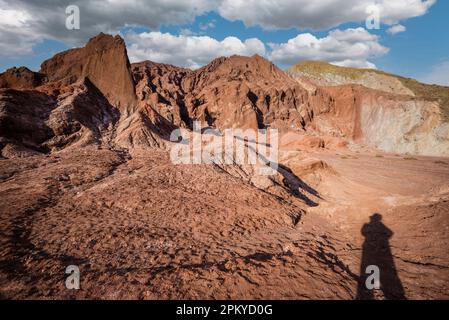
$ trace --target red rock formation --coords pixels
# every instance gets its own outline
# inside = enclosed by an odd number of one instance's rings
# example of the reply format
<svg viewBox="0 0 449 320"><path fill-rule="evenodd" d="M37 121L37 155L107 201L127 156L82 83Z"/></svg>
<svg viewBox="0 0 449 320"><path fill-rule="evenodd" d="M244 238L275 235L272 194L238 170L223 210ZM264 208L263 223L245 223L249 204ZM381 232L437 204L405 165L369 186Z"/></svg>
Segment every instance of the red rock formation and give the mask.
<svg viewBox="0 0 449 320"><path fill-rule="evenodd" d="M62 149L69 146L81 146L102 141L106 144L110 142L106 131L111 129L118 119L119 113L117 109L112 107L97 88L87 79L70 87L71 91L61 95L56 99L41 92L35 91L21 91L10 89L0 90L0 147L11 145L36 151L45 152Z"/></svg>
<svg viewBox="0 0 449 320"><path fill-rule="evenodd" d="M263 128L273 123L274 120L294 109L300 104L302 95L306 93L296 82L266 59L256 55L252 57L233 56L229 58L218 58L205 67L198 70L188 79L183 83L184 90L189 93L186 97L186 106L193 118L200 119L211 125L221 128L235 127L240 128Z"/></svg>
<svg viewBox="0 0 449 320"><path fill-rule="evenodd" d="M100 33L99 35L91 39L84 48L72 49L58 54L42 63L40 72L47 75L49 82L56 82L61 86L72 84L87 77L105 96L111 104L123 109L134 107L136 101L134 83L130 70L130 65L124 40L119 36L113 36Z"/></svg>
<svg viewBox="0 0 449 320"><path fill-rule="evenodd" d="M203 124L220 128L263 128L269 126L278 126L282 127L293 125L300 128L302 119L300 115L300 109L307 100L308 93L301 85L267 60L257 55L252 57L233 56L228 58L218 58L203 68L193 71L166 65L149 62L133 64L133 72L137 85L139 98L159 111L162 116L176 125L191 127L192 120L201 120Z"/></svg>
<svg viewBox="0 0 449 320"><path fill-rule="evenodd" d="M194 72L189 69L180 68L170 65L156 63L149 61L132 64L132 71L134 79L136 83L136 91L140 105L141 104L149 106L162 117L176 126L180 126L184 127L190 124L191 120L185 106L185 97L186 93L183 89L182 85L185 78L190 76Z"/></svg>
<svg viewBox="0 0 449 320"><path fill-rule="evenodd" d="M35 89L59 101L75 96L86 78L111 105L117 107L119 120L107 134L121 147L130 148L137 146L162 146L172 130L177 127L191 127L194 120L202 121L202 125L220 128L265 128L270 127L312 135L331 137L367 144L387 151L437 155L449 153L449 128L439 123L438 108L429 103L417 101L415 97L394 94L371 89L358 85L350 85L331 87L320 86L304 77L294 78L260 56L247 57L235 56L216 59L209 64L195 71L147 61L130 66L123 38L100 34L89 41L85 47L62 52L42 64L41 73L34 73L25 68L11 69L0 76L0 84L11 88ZM58 123L66 121L62 113ZM76 108L70 112L79 112L83 109ZM58 136L61 130L56 130L54 134ZM86 93L96 92L93 88Z"/></svg>
<svg viewBox="0 0 449 320"><path fill-rule="evenodd" d="M0 74L0 88L28 89L34 88L42 84L45 80L45 76L40 73L34 72L25 67L18 67L20 68L13 67Z"/></svg>
<svg viewBox="0 0 449 320"><path fill-rule="evenodd" d="M42 93L34 91L24 91L12 89L0 89L0 149L9 144L16 145L29 149L39 151L49 151L44 148L42 144L54 135L45 122L56 105L56 100Z"/></svg>

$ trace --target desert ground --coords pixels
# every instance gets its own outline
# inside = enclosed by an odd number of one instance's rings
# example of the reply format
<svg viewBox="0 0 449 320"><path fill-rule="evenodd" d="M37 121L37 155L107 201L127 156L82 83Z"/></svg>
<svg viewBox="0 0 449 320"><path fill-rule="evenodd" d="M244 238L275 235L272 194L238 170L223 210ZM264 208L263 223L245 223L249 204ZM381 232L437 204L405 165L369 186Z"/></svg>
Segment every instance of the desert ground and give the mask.
<svg viewBox="0 0 449 320"><path fill-rule="evenodd" d="M364 299L363 290L358 290L364 264L378 263L386 278L383 290L375 290L376 298L419 299L448 298L449 268L449 158L417 157L346 150L305 152L287 148L282 156L293 158L292 171L304 170L298 195L263 191L213 165L172 165L167 152L154 150L131 153L94 148L42 156L34 156L19 160L0 159L1 229L1 298L192 299ZM80 266L81 290L71 291L65 288L65 267L72 264ZM373 221L367 231L360 233L374 214L381 215L381 221ZM304 197L310 200L305 207Z"/></svg>

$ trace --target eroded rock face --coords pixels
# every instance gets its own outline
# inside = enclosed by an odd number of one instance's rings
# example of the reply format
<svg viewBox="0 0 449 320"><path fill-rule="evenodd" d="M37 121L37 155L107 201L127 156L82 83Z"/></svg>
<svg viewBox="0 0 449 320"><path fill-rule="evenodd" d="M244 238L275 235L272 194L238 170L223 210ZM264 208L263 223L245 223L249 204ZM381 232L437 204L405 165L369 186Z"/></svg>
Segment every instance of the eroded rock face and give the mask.
<svg viewBox="0 0 449 320"><path fill-rule="evenodd" d="M291 112L296 113L300 107L306 94L305 90L283 72L266 59L256 55L250 58L235 56L228 58L219 58L207 66L197 71L194 78L186 83L187 88L191 88L192 94L195 98L188 101L192 113L209 124L221 128L235 127L239 128L264 128L273 124L277 119L290 120L298 120L297 115L292 117ZM196 101L200 102L198 106L194 105Z"/></svg>
<svg viewBox="0 0 449 320"><path fill-rule="evenodd" d="M306 141L314 141L313 136L333 138L367 145L391 152L405 152L430 155L449 155L449 129L447 123L443 123L434 102L430 102L398 90L399 94L392 94L393 86L385 92L359 85L321 86L315 77L295 77L281 70L260 56L247 57L235 56L216 59L206 66L195 71L147 61L130 65L123 38L100 34L89 41L85 47L65 51L44 62L39 74L25 68L11 69L0 76L0 84L12 88L36 90L32 93L9 91L3 101L10 101L12 107L18 100L25 105L17 114L30 114L32 108L47 110L41 114L52 126L47 128L51 133L41 130L31 144L43 145L45 150L64 148L80 140L86 143L107 141L122 148L147 147L163 147L172 130L178 127L192 128L193 121L200 120L203 127L254 129L277 128L284 132L291 131L307 135ZM3 120L6 125L2 130L5 141L23 131L21 121ZM52 108L57 108L50 118L46 116L49 111L46 103L42 104L41 100L56 101ZM89 128L88 132L95 133L90 139L79 133L84 127ZM88 118L87 114L92 114L94 120L71 122L71 119ZM16 119L9 113L3 110L3 119ZM98 132L99 126L91 124L99 121L105 127ZM76 106L72 109L60 108L68 105ZM20 138L18 143L29 144ZM37 95L45 98L36 100Z"/></svg>
<svg viewBox="0 0 449 320"><path fill-rule="evenodd" d="M449 155L449 124L448 120L449 100L449 87L422 84L415 80L397 76L376 70L345 68L321 62L310 61L301 63L289 69L289 74L305 87L325 92L333 98L333 104L329 111L317 116L311 127L315 129L319 135L326 134L343 137L360 144L368 145L387 152L406 153L435 156L444 155Z"/></svg>
<svg viewBox="0 0 449 320"><path fill-rule="evenodd" d="M0 88L26 89L32 89L40 85L46 81L45 76L40 73L34 72L25 67L18 67L20 68L13 67L0 74Z"/></svg>
<svg viewBox="0 0 449 320"><path fill-rule="evenodd" d="M317 106L314 98L297 82L267 60L257 55L252 57L233 56L228 58L218 58L206 66L195 71L149 62L133 64L134 77L137 83L139 99L155 107L167 120L172 121L175 125L191 127L192 121L197 120L201 121L204 126L213 126L221 129L228 128L243 128L261 129L269 126L302 128L305 123L310 116L306 110Z"/></svg>
<svg viewBox="0 0 449 320"><path fill-rule="evenodd" d="M162 117L175 126L185 127L191 124L191 119L185 104L185 97L187 93L183 88L183 83L185 79L193 74L193 70L176 67L171 65L155 63L150 61L144 61L144 62L132 64L132 71L136 87L136 92L140 105L146 105L150 107Z"/></svg>
<svg viewBox="0 0 449 320"><path fill-rule="evenodd" d="M49 82L57 82L60 86L69 85L87 78L101 91L111 104L121 109L125 109L134 107L136 101L134 83L130 70L130 66L124 41L120 36L110 36L102 33L91 39L84 48L79 48L73 49L57 54L52 58L42 63L40 72L47 75Z"/></svg>
<svg viewBox="0 0 449 320"><path fill-rule="evenodd" d="M0 137L1 141L0 145L2 148L9 144L18 145L23 148L27 148L43 152L48 151L41 144L53 136L53 131L47 126L46 122L52 110L56 107L56 103L55 99L37 91L23 91L12 89L0 89Z"/></svg>
<svg viewBox="0 0 449 320"><path fill-rule="evenodd" d="M343 85L345 86L322 87L317 90L332 98L328 110L322 112L315 112L314 117L307 126L308 130L320 136L324 135L343 138L361 145L367 145L386 152L436 156L449 155L449 123L443 121L438 104L433 101L427 101L409 96L393 94L371 89L357 85Z"/></svg>
<svg viewBox="0 0 449 320"><path fill-rule="evenodd" d="M71 91L61 95L56 98L37 91L21 91L10 89L0 91L0 133L2 146L13 145L18 150L28 149L35 152L48 152L62 149L69 146L83 146L94 143L98 144L101 142L110 143L108 133L117 121L119 116L118 110L110 105L98 89L87 78L82 82L70 86Z"/></svg>
<svg viewBox="0 0 449 320"><path fill-rule="evenodd" d="M59 150L69 146L73 147L78 146L86 146L90 144L100 144L111 145L111 141L110 132L119 119L119 113L117 109L110 105L108 101L96 87L92 84L88 78L85 78L83 82L71 86L73 91L59 96L55 108L50 114L46 122L47 126L52 130L54 136L43 144L50 150Z"/></svg>

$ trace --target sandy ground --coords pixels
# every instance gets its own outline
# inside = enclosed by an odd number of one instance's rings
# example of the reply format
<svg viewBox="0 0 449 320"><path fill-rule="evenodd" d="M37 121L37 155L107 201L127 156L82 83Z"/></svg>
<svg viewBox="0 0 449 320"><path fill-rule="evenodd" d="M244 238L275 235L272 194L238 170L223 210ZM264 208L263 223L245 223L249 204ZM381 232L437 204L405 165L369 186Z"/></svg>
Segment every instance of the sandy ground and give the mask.
<svg viewBox="0 0 449 320"><path fill-rule="evenodd" d="M389 296L385 298L397 298L401 296L414 299L448 298L449 258L449 160L430 157L414 157L403 155L342 153L344 154L319 154L315 156L329 164L339 174L329 176L317 187L326 200L321 202L319 207L309 209L309 219L316 215L324 216L346 235L352 238L351 243L362 249L359 256L361 260L367 250L370 257L365 257L372 264L380 263L387 270L383 273L396 279L385 279L386 290L396 291L394 281L403 287L402 294ZM373 215L381 220L377 223L371 221ZM376 247L372 251L367 246ZM362 260L361 265L367 264ZM388 282L392 282L389 289Z"/></svg>
<svg viewBox="0 0 449 320"><path fill-rule="evenodd" d="M0 160L0 298L93 299L252 299L273 298L280 299L449 298L449 159L443 159L367 153L325 151L309 153L305 156L321 160L328 166L312 170L303 176L303 184L299 195L282 191L270 192L258 188L213 165L172 165L165 151L151 150L136 152L101 150L87 148L45 156ZM382 289L368 294L358 287L366 265L377 264L381 270ZM65 268L69 265L79 265L81 276L81 290L74 291L65 288Z"/></svg>

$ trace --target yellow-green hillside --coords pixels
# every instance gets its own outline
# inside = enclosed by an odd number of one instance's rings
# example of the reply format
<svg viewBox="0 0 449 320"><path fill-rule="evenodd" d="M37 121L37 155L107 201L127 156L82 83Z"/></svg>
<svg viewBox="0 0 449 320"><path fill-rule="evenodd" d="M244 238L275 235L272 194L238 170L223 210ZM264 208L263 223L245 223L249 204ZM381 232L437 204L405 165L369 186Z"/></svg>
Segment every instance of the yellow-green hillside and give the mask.
<svg viewBox="0 0 449 320"><path fill-rule="evenodd" d="M383 71L371 69L360 69L336 66L325 62L315 61L304 61L289 68L288 71L294 74L299 73L307 74L315 77L319 77L326 74L338 75L347 79L347 83L351 83L352 80L355 81L362 78L367 73L377 74L394 78L399 80L403 86L407 88L414 93L416 97L426 100L433 101L438 101L441 109L442 116L445 121L449 122L449 87L437 85L430 85L421 83L413 79L390 74Z"/></svg>

